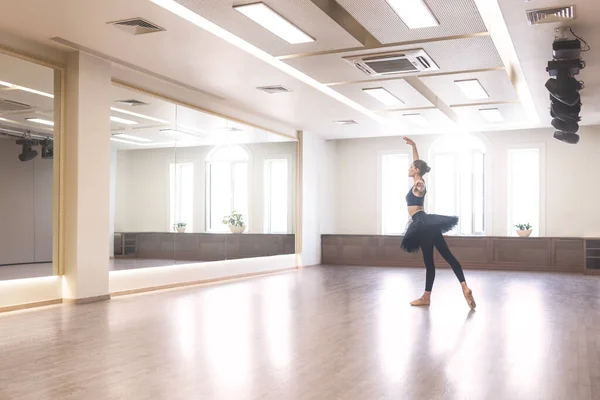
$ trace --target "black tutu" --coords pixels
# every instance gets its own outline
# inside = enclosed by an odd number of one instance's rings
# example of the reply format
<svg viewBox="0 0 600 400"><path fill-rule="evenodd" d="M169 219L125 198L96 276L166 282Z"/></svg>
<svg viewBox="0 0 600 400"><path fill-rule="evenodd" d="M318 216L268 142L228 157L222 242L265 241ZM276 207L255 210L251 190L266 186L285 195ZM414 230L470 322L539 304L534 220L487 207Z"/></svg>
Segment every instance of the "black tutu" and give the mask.
<svg viewBox="0 0 600 400"><path fill-rule="evenodd" d="M421 248L421 243L430 241L435 235L446 233L454 228L458 223L458 217L454 216L448 216L433 214L428 214L423 211L420 211L413 215L402 241L401 246L407 252L412 253L416 252Z"/></svg>

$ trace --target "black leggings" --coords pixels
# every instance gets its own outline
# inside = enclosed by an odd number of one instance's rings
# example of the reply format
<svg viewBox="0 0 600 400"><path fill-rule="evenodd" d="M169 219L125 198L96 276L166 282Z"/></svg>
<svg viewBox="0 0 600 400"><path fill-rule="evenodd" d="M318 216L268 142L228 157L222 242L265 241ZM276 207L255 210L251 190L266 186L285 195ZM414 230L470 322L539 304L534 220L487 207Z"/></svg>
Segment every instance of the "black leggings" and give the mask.
<svg viewBox="0 0 600 400"><path fill-rule="evenodd" d="M461 266L450 250L441 232L436 234L428 240L424 241L421 245L421 248L426 269L426 280L425 291L431 292L435 278L434 252L433 251L435 247L443 258L451 267L460 283L465 282L464 274Z"/></svg>

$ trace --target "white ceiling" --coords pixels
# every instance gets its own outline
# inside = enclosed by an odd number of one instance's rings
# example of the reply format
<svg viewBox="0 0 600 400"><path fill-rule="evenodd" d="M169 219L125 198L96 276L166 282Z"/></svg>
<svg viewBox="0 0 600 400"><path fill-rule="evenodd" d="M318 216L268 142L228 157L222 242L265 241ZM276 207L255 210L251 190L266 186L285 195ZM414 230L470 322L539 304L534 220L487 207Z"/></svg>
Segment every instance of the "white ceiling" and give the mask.
<svg viewBox="0 0 600 400"><path fill-rule="evenodd" d="M570 25L594 47L594 39L600 36L600 28L595 28L594 16L600 14L600 2L593 0L554 1L546 0L522 1L498 0L504 22L518 58L510 68L522 69L526 81L525 90L530 92L534 102L534 110L523 103L523 92L518 94L507 74L495 31L488 34L478 8L485 0L426 0L440 22L440 27L409 30L383 0L336 0L385 47L365 49L360 42L309 0L263 0L271 7L317 40L312 43L291 46L246 18L231 7L245 1L223 0L180 0L181 4L268 54L261 59L146 0L83 2L79 0L55 0L49 3L30 0L7 0L2 4L8 12L0 13L0 29L63 50L70 50L50 39L57 37L111 58L216 95L214 103L226 104L280 121L295 129L318 133L329 138L339 138L481 130L486 131L549 126L546 62L551 58L554 24L529 27L525 17L526 9L575 4L577 19ZM373 78L365 75L343 60L345 56L415 48L423 48L441 68L433 76L415 75L408 77ZM598 83L591 72L598 60L595 51L583 54L588 66L579 77L587 82L583 97L582 125L600 124L600 111L596 111L595 87ZM132 36L105 23L133 17L142 17L164 28L166 32ZM456 89L454 80L478 78L491 96L476 106ZM406 103L401 107L387 107L365 94L362 88L384 87ZM479 117L478 108L498 108L505 118L504 123L490 123ZM292 93L271 95L258 91L255 87L277 84L293 89ZM427 127L412 126L402 115L417 112L431 121ZM299 72L318 81L308 84L290 75ZM358 125L338 126L333 120L355 119ZM278 59L298 71L282 71ZM167 113L167 108L148 112Z"/></svg>

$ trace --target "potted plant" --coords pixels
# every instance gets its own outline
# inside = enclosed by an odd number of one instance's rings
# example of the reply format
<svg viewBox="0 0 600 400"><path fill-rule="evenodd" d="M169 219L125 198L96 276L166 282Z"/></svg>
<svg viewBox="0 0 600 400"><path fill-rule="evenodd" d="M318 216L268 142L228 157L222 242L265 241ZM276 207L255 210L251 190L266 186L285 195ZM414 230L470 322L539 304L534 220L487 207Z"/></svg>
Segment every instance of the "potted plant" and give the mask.
<svg viewBox="0 0 600 400"><path fill-rule="evenodd" d="M246 228L246 226L243 220L243 215L239 214L235 210L229 215L224 217L222 223L228 226L231 232L235 234L240 234L244 232Z"/></svg>
<svg viewBox="0 0 600 400"><path fill-rule="evenodd" d="M175 230L180 233L181 233L185 232L186 226L188 224L181 222L180 223L176 223L173 225L174 229Z"/></svg>
<svg viewBox="0 0 600 400"><path fill-rule="evenodd" d="M514 226L517 228L517 234L521 237L528 237L531 235L532 231L532 227L530 224L526 223L527 224L518 224Z"/></svg>

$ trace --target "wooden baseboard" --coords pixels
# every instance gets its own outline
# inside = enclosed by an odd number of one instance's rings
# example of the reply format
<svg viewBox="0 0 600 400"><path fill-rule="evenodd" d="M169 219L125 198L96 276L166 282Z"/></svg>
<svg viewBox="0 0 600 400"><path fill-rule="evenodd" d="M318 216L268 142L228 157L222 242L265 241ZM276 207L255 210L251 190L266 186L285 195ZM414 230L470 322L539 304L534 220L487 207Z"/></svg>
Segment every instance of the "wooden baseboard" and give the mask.
<svg viewBox="0 0 600 400"><path fill-rule="evenodd" d="M108 295L103 295L91 297L74 299L63 299L63 303L65 304L78 305L87 304L104 301L110 300L111 296L110 294L106 294Z"/></svg>
<svg viewBox="0 0 600 400"><path fill-rule="evenodd" d="M22 304L11 306L4 307L0 307L0 313L16 311L28 309L48 306L60 304L64 301L61 299L55 299L53 300L49 300L37 302Z"/></svg>
<svg viewBox="0 0 600 400"><path fill-rule="evenodd" d="M211 279L207 279L198 281L186 282L171 284L145 288L135 289L110 293L113 297L130 295L165 290L181 288L202 285L214 284L257 277L272 275L297 271L299 267L290 267L292 268L287 268L270 271L244 274Z"/></svg>

